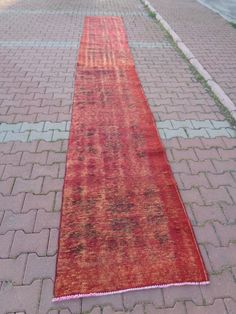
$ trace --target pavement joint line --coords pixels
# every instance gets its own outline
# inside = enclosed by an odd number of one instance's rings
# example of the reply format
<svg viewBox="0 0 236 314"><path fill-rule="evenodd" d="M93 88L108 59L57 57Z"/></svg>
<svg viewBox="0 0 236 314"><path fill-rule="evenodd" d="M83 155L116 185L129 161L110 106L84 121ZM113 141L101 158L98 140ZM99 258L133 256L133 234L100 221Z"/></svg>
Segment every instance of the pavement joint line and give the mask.
<svg viewBox="0 0 236 314"><path fill-rule="evenodd" d="M202 76L213 93L220 101L225 108L229 111L234 120L236 120L236 106L230 98L224 91L218 83L214 80L210 74L202 65L199 61L194 55L191 51L168 23L155 9L148 0L139 0L154 14L156 19L164 28L169 34L172 38L175 43L187 59L201 76Z"/></svg>
<svg viewBox="0 0 236 314"><path fill-rule="evenodd" d="M0 11L0 15L8 15L12 14L19 15L27 14L38 15L42 14L43 15L64 15L81 16L83 17L87 15L91 15L91 11L92 10L81 10L76 12L75 10L34 10L14 9L7 9L9 10ZM96 12L93 12L92 15L96 16L105 15L112 16L110 15L121 16L148 16L148 14L144 12L136 11L124 12L126 11L114 11L100 10L96 10Z"/></svg>
<svg viewBox="0 0 236 314"><path fill-rule="evenodd" d="M13 142L11 141L31 142L37 140L43 140L49 142L54 142L60 140L67 140L69 137L69 133L71 122L69 121L53 122L47 121L32 123L27 122L13 123L0 123L0 143ZM207 138L225 137L232 138L236 138L236 129L231 127L227 121L207 120L164 120L162 121L156 122L157 128L162 139L170 139L178 137L187 138L189 139L198 137Z"/></svg>
<svg viewBox="0 0 236 314"><path fill-rule="evenodd" d="M5 40L0 40L0 48L2 48L7 47L5 48L13 47L11 48L18 47L46 47L67 48L78 48L79 44L79 41L51 41L31 40L32 41L24 40L16 40L8 41L10 40L3 41ZM128 45L132 48L171 48L171 44L166 41L158 42L150 42L134 41L130 41Z"/></svg>

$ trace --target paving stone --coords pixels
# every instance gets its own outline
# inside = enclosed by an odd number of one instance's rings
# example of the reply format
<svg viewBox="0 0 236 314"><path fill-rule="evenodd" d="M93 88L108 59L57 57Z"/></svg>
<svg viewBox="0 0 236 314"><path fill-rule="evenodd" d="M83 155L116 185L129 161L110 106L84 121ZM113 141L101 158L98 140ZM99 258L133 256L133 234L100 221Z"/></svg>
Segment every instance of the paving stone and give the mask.
<svg viewBox="0 0 236 314"><path fill-rule="evenodd" d="M4 234L5 235L0 235L0 258L8 258L9 256L10 251L12 244L14 236L14 232L12 231L10 231Z"/></svg>
<svg viewBox="0 0 236 314"><path fill-rule="evenodd" d="M66 129L66 125L67 121L62 121L64 122L54 123L50 122L46 122L44 127L44 131L55 130L65 131Z"/></svg>
<svg viewBox="0 0 236 314"><path fill-rule="evenodd" d="M213 204L219 202L225 202L229 204L232 204L232 200L229 195L229 194L225 188L223 187L219 187L215 189L210 189L202 187L199 187L200 192L202 196L202 197L207 205Z"/></svg>
<svg viewBox="0 0 236 314"><path fill-rule="evenodd" d="M91 311L94 305L96 304L96 306L103 305L110 305L113 309L117 311L121 310L121 311L123 310L123 306L121 294L111 294L113 295L108 295L96 297L84 298L82 304L82 312Z"/></svg>
<svg viewBox="0 0 236 314"><path fill-rule="evenodd" d="M203 304L203 300L201 292L199 286L181 286L177 287L173 286L175 287L171 287L164 289L163 288L165 306L168 307L173 307L176 302L179 301L185 301L189 300L194 302L196 304L201 305Z"/></svg>
<svg viewBox="0 0 236 314"><path fill-rule="evenodd" d="M236 221L236 215L235 204L229 205L225 203L221 203L221 207L229 223L235 223Z"/></svg>
<svg viewBox="0 0 236 314"><path fill-rule="evenodd" d="M200 160L213 159L220 160L221 158L220 154L218 152L215 148L211 148L206 150L204 148L204 150L196 148L195 147L195 151L198 158Z"/></svg>
<svg viewBox="0 0 236 314"><path fill-rule="evenodd" d="M189 137L187 132L186 132L184 128L180 128L172 130L168 129L162 129L164 132L166 140L167 139L169 139L179 137L187 138Z"/></svg>
<svg viewBox="0 0 236 314"><path fill-rule="evenodd" d="M38 147L37 148L37 152L49 151L56 152L61 152L62 143L61 141L53 142L48 142L50 143L43 141L39 141Z"/></svg>
<svg viewBox="0 0 236 314"><path fill-rule="evenodd" d="M22 125L20 131L22 132L26 131L30 131L34 130L39 132L42 131L43 131L44 125L45 123L44 122L34 123L29 123L26 122L22 123Z"/></svg>
<svg viewBox="0 0 236 314"><path fill-rule="evenodd" d="M12 189L14 182L14 178L9 178L5 180L1 180L0 183L0 193L3 195L7 195L11 194Z"/></svg>
<svg viewBox="0 0 236 314"><path fill-rule="evenodd" d="M231 297L235 298L236 294L236 286L233 278L231 273L228 271L224 271L220 274L210 275L210 284L205 286L201 286L201 290L204 297L206 303L211 305L214 301L214 299L221 298L227 298Z"/></svg>
<svg viewBox="0 0 236 314"><path fill-rule="evenodd" d="M229 172L226 172L222 174L215 174L207 173L206 175L211 184L212 187L215 188L219 187L220 186L227 185L232 186L236 186L236 182L234 180L232 176Z"/></svg>
<svg viewBox="0 0 236 314"><path fill-rule="evenodd" d="M47 157L48 153L47 152L35 153L24 152L22 156L21 162L21 166L22 165L29 163L33 163L46 164Z"/></svg>
<svg viewBox="0 0 236 314"><path fill-rule="evenodd" d="M9 210L7 212L6 210L1 224L0 225L0 234L3 234L9 231L14 230L22 230L29 233L33 231L34 224L36 215L36 211L34 210L27 212L29 213L23 214L19 213L15 213Z"/></svg>
<svg viewBox="0 0 236 314"><path fill-rule="evenodd" d="M205 186L206 188L210 187L209 183L205 175L206 174L200 173L196 175L181 174L180 176L184 185L185 188L187 189L191 189L193 187L201 186Z"/></svg>
<svg viewBox="0 0 236 314"><path fill-rule="evenodd" d="M48 211L52 211L54 209L55 195L56 197L55 192L50 192L47 194L43 195L35 195L31 193L26 193L26 194L23 207L23 212L26 212L33 209L44 209Z"/></svg>
<svg viewBox="0 0 236 314"><path fill-rule="evenodd" d="M193 149L181 150L173 149L172 152L173 150L174 161L188 160L190 160L197 161L198 159Z"/></svg>
<svg viewBox="0 0 236 314"><path fill-rule="evenodd" d="M49 152L47 162L47 164L51 164L56 163L66 162L66 154L64 153L59 153Z"/></svg>
<svg viewBox="0 0 236 314"><path fill-rule="evenodd" d="M5 196L0 194L0 211L6 210L10 210L16 213L21 211L23 205L25 194L26 193L20 193L14 196Z"/></svg>
<svg viewBox="0 0 236 314"><path fill-rule="evenodd" d="M6 165L2 178L2 179L6 179L12 177L20 177L24 179L28 179L30 176L32 168L32 165L28 164L29 165L20 166Z"/></svg>
<svg viewBox="0 0 236 314"><path fill-rule="evenodd" d="M12 284L18 285L22 284L23 277L24 273L27 255L25 254L26 255L21 255L19 256L15 259L0 259L0 281L8 281L12 282Z"/></svg>
<svg viewBox="0 0 236 314"><path fill-rule="evenodd" d="M39 295L40 297L41 284L39 280L36 280L31 285L23 286L13 286L9 284L1 288L0 299L1 309L2 313L13 312L20 312L33 314L37 314Z"/></svg>
<svg viewBox="0 0 236 314"><path fill-rule="evenodd" d="M189 138L200 137L202 137L209 138L209 134L208 134L207 130L203 129L191 129L187 128L189 129L186 128L186 132Z"/></svg>
<svg viewBox="0 0 236 314"><path fill-rule="evenodd" d="M1 123L0 126L0 132L8 131L13 132L19 132L21 128L22 124L23 123L12 123L14 124L8 123Z"/></svg>
<svg viewBox="0 0 236 314"><path fill-rule="evenodd" d="M49 230L45 229L38 233L27 233L27 234L22 231L16 231L11 249L10 256L12 257L16 257L22 253L36 253L40 256L46 256L47 249L49 237Z"/></svg>
<svg viewBox="0 0 236 314"><path fill-rule="evenodd" d="M127 293L123 294L124 304L125 308L130 310L138 303L152 303L156 306L159 307L164 305L164 302L163 297L161 291L161 289L149 289L145 290L141 290L139 291L125 292Z"/></svg>
<svg viewBox="0 0 236 314"><path fill-rule="evenodd" d="M15 195L21 192L26 192L30 193L39 194L40 193L43 182L43 178L41 177L36 178L38 179L29 180L31 179L26 179L16 178L12 192L12 195Z"/></svg>
<svg viewBox="0 0 236 314"><path fill-rule="evenodd" d="M52 302L53 296L53 283L51 279L44 279L43 281L41 295L40 301L38 314L43 314L47 313L50 309L58 309L56 308L63 309L67 309L69 310L71 314L76 314L81 313L81 299L77 299L68 301Z"/></svg>
<svg viewBox="0 0 236 314"><path fill-rule="evenodd" d="M53 136L53 132L52 131L42 132L34 131L32 131L30 132L29 141L42 140L50 142L51 141Z"/></svg>
<svg viewBox="0 0 236 314"><path fill-rule="evenodd" d="M192 302L186 302L187 313L192 314L203 314L201 313L208 314L228 314L225 308L224 303L222 299L217 299L219 300L215 300L214 304L205 306L197 306Z"/></svg>
<svg viewBox="0 0 236 314"><path fill-rule="evenodd" d="M60 211L62 206L62 192L57 192L56 195L56 197L54 209L56 211Z"/></svg>
<svg viewBox="0 0 236 314"><path fill-rule="evenodd" d="M227 171L232 171L232 169L236 169L236 160L212 160L213 166L214 164L215 169L217 169L217 172L220 173Z"/></svg>
<svg viewBox="0 0 236 314"><path fill-rule="evenodd" d="M222 270L223 268L227 268L236 265L236 244L234 243L230 243L229 246L223 247L215 247L211 245L205 245L205 246L207 250L211 265L212 265L213 270L218 272Z"/></svg>
<svg viewBox="0 0 236 314"><path fill-rule="evenodd" d="M47 212L44 210L38 210L35 224L34 231L37 232L38 232L45 228L49 229L54 228L59 228L60 220L60 213L58 212Z"/></svg>
<svg viewBox="0 0 236 314"><path fill-rule="evenodd" d="M209 221L218 221L222 223L226 223L227 222L222 210L220 206L216 204L212 205L205 206L201 206L197 204L192 204L191 207L195 217L198 224L203 224Z"/></svg>
<svg viewBox="0 0 236 314"><path fill-rule="evenodd" d="M222 136L227 137L231 137L230 131L226 131L229 129L220 128L222 129L213 130L215 129L206 129L206 131L210 138L214 138Z"/></svg>
<svg viewBox="0 0 236 314"><path fill-rule="evenodd" d="M19 153L11 154L0 154L0 164L3 165L11 164L17 166L21 163L20 162L22 154L21 152L17 152Z"/></svg>
<svg viewBox="0 0 236 314"><path fill-rule="evenodd" d="M54 141L68 139L69 137L69 133L68 131L64 131L63 133L63 131L55 130L53 133L53 139Z"/></svg>
<svg viewBox="0 0 236 314"><path fill-rule="evenodd" d="M17 133L13 132L7 132L5 136L3 141L5 142L14 141L18 141L27 142L27 141L29 137L30 132L26 131L24 132Z"/></svg>
<svg viewBox="0 0 236 314"><path fill-rule="evenodd" d="M196 203L200 205L203 205L203 201L198 188L192 188L188 190L180 190L180 193L184 202L187 203Z"/></svg>
<svg viewBox="0 0 236 314"><path fill-rule="evenodd" d="M36 178L40 176L42 177L47 176L51 176L53 178L57 178L58 176L59 169L59 165L58 164L48 165L44 165L36 164L33 166L33 170L31 176L32 179Z"/></svg>
<svg viewBox="0 0 236 314"><path fill-rule="evenodd" d="M64 180L60 178L58 179L59 178L44 177L44 180L42 189L42 193L46 194L51 191L62 191Z"/></svg>
<svg viewBox="0 0 236 314"><path fill-rule="evenodd" d="M172 120L167 120L163 121L158 121L156 124L158 129L173 129Z"/></svg>
<svg viewBox="0 0 236 314"><path fill-rule="evenodd" d="M228 187L226 188L231 198L233 203L236 204L236 187Z"/></svg>
<svg viewBox="0 0 236 314"><path fill-rule="evenodd" d="M29 254L28 257L26 266L25 271L23 283L26 284L32 284L30 283L37 279L50 278L54 280L55 273L56 259L56 255L54 256L39 257L37 254Z"/></svg>
<svg viewBox="0 0 236 314"><path fill-rule="evenodd" d="M11 150L11 153L22 152L26 152L24 151L31 152L36 152L37 147L38 143L36 142L25 143L19 142L14 142Z"/></svg>
<svg viewBox="0 0 236 314"><path fill-rule="evenodd" d="M232 299L224 299L224 302L228 311L228 313L226 314L233 314L235 313L236 305L236 301L235 301Z"/></svg>
<svg viewBox="0 0 236 314"><path fill-rule="evenodd" d="M211 161L209 160L202 161L198 161L188 160L188 164L191 170L191 173L194 174L198 174L200 172L206 172L208 171L213 173L216 172L216 171Z"/></svg>
<svg viewBox="0 0 236 314"><path fill-rule="evenodd" d="M228 224L223 224L216 222L214 224L216 231L217 234L219 238L222 245L224 246L228 246L229 242L235 242L236 244L236 225Z"/></svg>
<svg viewBox="0 0 236 314"><path fill-rule="evenodd" d="M145 305L145 314L187 314L186 309L183 303L182 302L178 302L173 306L175 307L169 308L161 308L159 309L155 308L153 304L149 304Z"/></svg>
<svg viewBox="0 0 236 314"><path fill-rule="evenodd" d="M104 313L104 310L103 313L102 312L101 308L100 307L96 307L94 308L93 308L91 312L90 313L90 314L103 314ZM113 311L109 312L112 313L112 312L115 313Z"/></svg>
<svg viewBox="0 0 236 314"><path fill-rule="evenodd" d="M5 154L9 154L10 153L12 149L13 143L9 142L11 143L0 143L0 152Z"/></svg>
<svg viewBox="0 0 236 314"><path fill-rule="evenodd" d="M198 243L210 243L216 245L216 246L221 244L220 243L218 239L215 231L211 223L207 223L201 226L193 226L194 232L198 241Z"/></svg>
<svg viewBox="0 0 236 314"><path fill-rule="evenodd" d="M47 254L48 256L52 256L56 254L57 253L58 241L59 233L58 229L51 229L50 232L49 241L48 245Z"/></svg>

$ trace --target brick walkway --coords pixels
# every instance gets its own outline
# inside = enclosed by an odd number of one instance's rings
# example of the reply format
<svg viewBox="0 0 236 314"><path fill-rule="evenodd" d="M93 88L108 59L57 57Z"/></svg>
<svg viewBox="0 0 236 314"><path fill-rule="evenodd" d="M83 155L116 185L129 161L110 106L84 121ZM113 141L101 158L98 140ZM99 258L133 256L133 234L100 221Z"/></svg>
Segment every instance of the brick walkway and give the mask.
<svg viewBox="0 0 236 314"><path fill-rule="evenodd" d="M168 0L150 0L150 2L160 15L164 18L180 37L194 55L234 103L236 107L236 31L229 23L216 13L205 7L195 0L180 0L176 1Z"/></svg>
<svg viewBox="0 0 236 314"><path fill-rule="evenodd" d="M19 2L12 0L0 9L0 129L0 310L0 314L12 313L41 314L76 314L83 313L102 314L121 313L144 314L234 314L236 310L236 132L225 119L212 99L191 71L188 64L177 52L158 24L150 18L139 0L103 0L72 1L64 0L23 0ZM62 187L64 175L68 133L70 125L74 75L77 55L84 15L119 15L123 16L138 73L167 150L168 157L177 181L212 282L208 286L174 287L163 289L156 289L57 303L51 303L56 258ZM229 56L226 65L232 65Z"/></svg>

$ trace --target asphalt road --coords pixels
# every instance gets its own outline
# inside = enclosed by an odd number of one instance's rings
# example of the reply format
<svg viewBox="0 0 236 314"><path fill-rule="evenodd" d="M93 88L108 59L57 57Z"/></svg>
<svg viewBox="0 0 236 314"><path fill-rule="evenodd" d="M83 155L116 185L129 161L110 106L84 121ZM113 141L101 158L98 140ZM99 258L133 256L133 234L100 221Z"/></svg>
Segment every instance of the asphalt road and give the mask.
<svg viewBox="0 0 236 314"><path fill-rule="evenodd" d="M236 24L236 0L196 0L198 1L209 8L215 11L221 15L226 19L232 22L235 22Z"/></svg>

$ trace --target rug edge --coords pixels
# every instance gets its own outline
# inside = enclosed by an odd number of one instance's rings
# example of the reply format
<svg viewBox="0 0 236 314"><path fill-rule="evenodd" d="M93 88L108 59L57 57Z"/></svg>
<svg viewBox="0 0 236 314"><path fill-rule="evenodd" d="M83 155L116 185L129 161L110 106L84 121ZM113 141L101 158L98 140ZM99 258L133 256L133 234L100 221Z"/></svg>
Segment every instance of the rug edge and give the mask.
<svg viewBox="0 0 236 314"><path fill-rule="evenodd" d="M176 286L186 286L191 285L191 286L195 285L197 286L206 285L210 284L210 281L203 281L199 282L188 282L176 283L164 284L148 286L143 287L131 288L106 292L102 292L86 294L78 294L70 295L59 297L54 297L52 300L52 302L68 301L70 300L82 298L92 297L96 297L101 296L110 295L127 292L131 291L135 291L151 289L160 288L166 288Z"/></svg>

